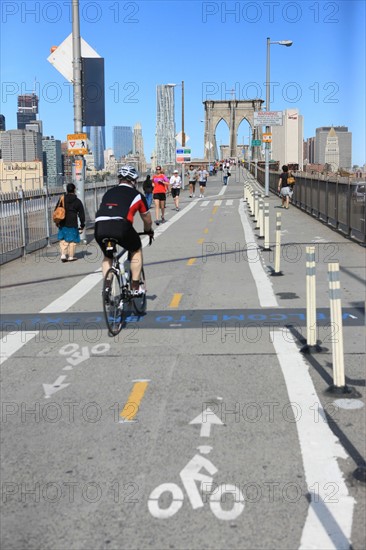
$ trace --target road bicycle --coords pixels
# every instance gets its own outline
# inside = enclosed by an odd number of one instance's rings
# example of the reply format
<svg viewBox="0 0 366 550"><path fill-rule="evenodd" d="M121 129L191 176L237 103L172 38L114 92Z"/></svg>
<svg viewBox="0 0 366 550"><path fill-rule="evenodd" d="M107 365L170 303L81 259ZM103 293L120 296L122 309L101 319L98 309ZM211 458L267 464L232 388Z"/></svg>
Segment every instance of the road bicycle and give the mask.
<svg viewBox="0 0 366 550"><path fill-rule="evenodd" d="M140 292L137 296L131 289L132 276L130 268L126 265L130 263L130 255L128 252L128 257L126 262L120 262L121 258L127 251L122 248L118 253L117 248L117 240L110 238L106 238L102 240L106 245L106 251L113 251L113 257L112 266L107 272L104 278L102 295L104 315L110 336L117 336L125 324L127 318L131 311L131 305L137 314L143 314L146 310L146 281L143 267L140 274L139 288ZM138 235L150 235L149 246L152 243L153 237L150 233L142 232Z"/></svg>

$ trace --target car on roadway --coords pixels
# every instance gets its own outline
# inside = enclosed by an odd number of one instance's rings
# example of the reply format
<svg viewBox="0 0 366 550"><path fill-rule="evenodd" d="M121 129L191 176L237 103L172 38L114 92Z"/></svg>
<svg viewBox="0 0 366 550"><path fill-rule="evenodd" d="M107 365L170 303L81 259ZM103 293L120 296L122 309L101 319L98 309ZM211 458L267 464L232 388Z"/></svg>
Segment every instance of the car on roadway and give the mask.
<svg viewBox="0 0 366 550"><path fill-rule="evenodd" d="M365 203L366 191L366 182L358 182L353 185L352 186L352 199L354 202L361 203Z"/></svg>

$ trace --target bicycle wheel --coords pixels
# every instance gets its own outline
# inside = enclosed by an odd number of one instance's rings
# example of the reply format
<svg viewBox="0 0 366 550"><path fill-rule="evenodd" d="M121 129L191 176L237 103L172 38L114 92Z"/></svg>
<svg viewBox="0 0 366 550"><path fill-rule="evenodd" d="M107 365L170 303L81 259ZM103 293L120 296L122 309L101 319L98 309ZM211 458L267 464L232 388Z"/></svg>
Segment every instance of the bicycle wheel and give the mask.
<svg viewBox="0 0 366 550"><path fill-rule="evenodd" d="M140 314L145 312L146 308L146 300L147 302L146 291L145 278L144 269L142 269L140 277L140 281L139 285L140 287L144 292L144 293L138 296L134 296L132 299L134 308L136 312L136 313ZM130 281L132 281L132 275L130 272Z"/></svg>
<svg viewBox="0 0 366 550"><path fill-rule="evenodd" d="M103 306L106 323L110 334L116 336L122 329L124 318L122 294L121 290L119 277L118 274L114 268L110 268L105 276L103 284Z"/></svg>

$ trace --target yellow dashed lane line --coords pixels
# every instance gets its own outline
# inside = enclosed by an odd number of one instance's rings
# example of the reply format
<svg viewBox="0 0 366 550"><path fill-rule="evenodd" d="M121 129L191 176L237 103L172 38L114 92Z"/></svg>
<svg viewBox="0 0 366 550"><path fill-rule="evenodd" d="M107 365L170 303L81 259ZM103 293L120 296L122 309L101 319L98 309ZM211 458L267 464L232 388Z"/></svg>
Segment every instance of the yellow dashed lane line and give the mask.
<svg viewBox="0 0 366 550"><path fill-rule="evenodd" d="M147 388L149 380L142 380L138 381L135 381L134 385L126 403L123 409L120 413L120 417L121 417L123 421L132 421L138 412L140 403Z"/></svg>
<svg viewBox="0 0 366 550"><path fill-rule="evenodd" d="M182 298L183 294L179 293L175 293L169 305L170 308L177 308L179 305Z"/></svg>

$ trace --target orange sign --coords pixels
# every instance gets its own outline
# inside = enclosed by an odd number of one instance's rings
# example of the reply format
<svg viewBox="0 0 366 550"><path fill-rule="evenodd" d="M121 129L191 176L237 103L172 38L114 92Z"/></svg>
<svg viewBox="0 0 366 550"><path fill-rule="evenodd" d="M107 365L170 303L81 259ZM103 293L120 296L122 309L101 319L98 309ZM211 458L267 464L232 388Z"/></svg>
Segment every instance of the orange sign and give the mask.
<svg viewBox="0 0 366 550"><path fill-rule="evenodd" d="M67 135L68 149L68 155L84 155L88 153L87 144L87 134L83 133L77 134L71 134Z"/></svg>
<svg viewBox="0 0 366 550"><path fill-rule="evenodd" d="M81 159L75 159L74 164L75 162L75 177L76 181L80 181L82 177L83 164L83 160Z"/></svg>
<svg viewBox="0 0 366 550"><path fill-rule="evenodd" d="M272 133L264 133L262 137L262 141L266 143L268 143L272 142Z"/></svg>

